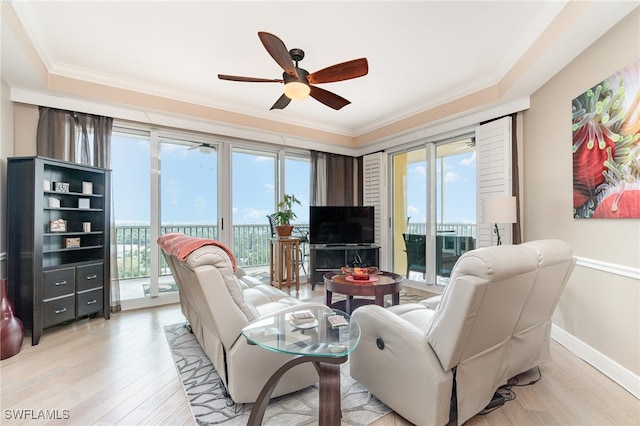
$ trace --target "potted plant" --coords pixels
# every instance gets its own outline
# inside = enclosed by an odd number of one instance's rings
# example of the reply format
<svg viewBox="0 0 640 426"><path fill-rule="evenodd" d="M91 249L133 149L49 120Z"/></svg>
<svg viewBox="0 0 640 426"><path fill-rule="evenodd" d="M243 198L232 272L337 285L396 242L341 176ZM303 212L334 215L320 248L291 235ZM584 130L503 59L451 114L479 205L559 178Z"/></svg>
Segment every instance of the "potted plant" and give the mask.
<svg viewBox="0 0 640 426"><path fill-rule="evenodd" d="M279 237L288 237L292 234L293 227L290 223L296 216L292 209L294 203L300 205L301 205L300 201L294 195L284 194L282 199L278 204L279 210L272 215L274 219L275 223L276 232Z"/></svg>

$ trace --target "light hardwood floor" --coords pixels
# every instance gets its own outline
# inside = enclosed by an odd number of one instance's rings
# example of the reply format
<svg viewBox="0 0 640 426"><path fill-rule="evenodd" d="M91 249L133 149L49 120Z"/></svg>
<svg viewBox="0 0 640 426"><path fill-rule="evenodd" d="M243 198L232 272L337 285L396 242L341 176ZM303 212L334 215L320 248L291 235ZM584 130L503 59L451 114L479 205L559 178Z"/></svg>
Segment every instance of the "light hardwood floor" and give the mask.
<svg viewBox="0 0 640 426"><path fill-rule="evenodd" d="M45 424L60 425L195 425L194 421L170 354L163 330L163 326L185 321L177 305L122 312L114 315L111 320L97 319L86 320L47 330L37 346L31 346L30 337L26 337L20 354L0 362L1 413L0 425ZM474 417L466 425L640 425L640 402L629 393L554 342L551 349L554 361L541 366L542 380L535 385L515 388L516 398L488 415ZM410 425L404 419L392 413L375 422L375 426ZM303 285L299 297L303 299L322 294L323 288L319 285L313 293L308 285ZM22 419L15 418L20 415L25 416L57 415L62 420Z"/></svg>

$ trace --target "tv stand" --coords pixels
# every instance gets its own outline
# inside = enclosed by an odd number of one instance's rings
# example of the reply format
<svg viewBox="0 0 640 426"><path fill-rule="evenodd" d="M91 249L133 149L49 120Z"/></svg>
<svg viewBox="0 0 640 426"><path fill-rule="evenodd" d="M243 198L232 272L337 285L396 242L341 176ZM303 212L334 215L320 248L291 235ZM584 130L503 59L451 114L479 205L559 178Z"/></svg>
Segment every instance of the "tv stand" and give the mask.
<svg viewBox="0 0 640 426"><path fill-rule="evenodd" d="M312 244L310 247L310 257L311 285L313 290L317 284L323 284L324 280L323 276L326 272L333 271L338 271L345 266L351 267L356 266L366 267L379 265L379 246L372 244L348 244L336 245ZM359 261L363 262L359 265L357 265Z"/></svg>

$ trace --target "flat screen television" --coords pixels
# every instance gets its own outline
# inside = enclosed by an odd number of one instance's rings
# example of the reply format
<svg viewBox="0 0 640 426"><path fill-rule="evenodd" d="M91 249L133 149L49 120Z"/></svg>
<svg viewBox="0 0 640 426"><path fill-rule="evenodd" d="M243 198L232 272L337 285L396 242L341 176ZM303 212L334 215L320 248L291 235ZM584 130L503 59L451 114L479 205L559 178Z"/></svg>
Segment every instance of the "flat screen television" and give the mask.
<svg viewBox="0 0 640 426"><path fill-rule="evenodd" d="M373 244L375 241L375 229L374 206L311 206L309 220L309 240L310 244L338 245L342 244Z"/></svg>

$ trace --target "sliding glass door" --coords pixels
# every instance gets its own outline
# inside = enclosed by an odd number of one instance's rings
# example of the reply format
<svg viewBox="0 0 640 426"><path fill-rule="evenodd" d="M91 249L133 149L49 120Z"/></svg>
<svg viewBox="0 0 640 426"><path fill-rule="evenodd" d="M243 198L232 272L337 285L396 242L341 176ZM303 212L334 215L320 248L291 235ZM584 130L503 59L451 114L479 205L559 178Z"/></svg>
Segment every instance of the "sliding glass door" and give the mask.
<svg viewBox="0 0 640 426"><path fill-rule="evenodd" d="M233 252L240 267L252 266L261 268L250 272L259 278L268 278L269 252L268 239L272 237L267 216L274 212L277 198L277 154L273 152L266 152L248 149L234 148L232 154L232 185L231 189L233 214L232 219L233 229L232 244Z"/></svg>
<svg viewBox="0 0 640 426"><path fill-rule="evenodd" d="M401 274L413 281L443 285L447 284L452 266L462 253L475 247L476 195L476 176L474 143L472 137L462 137L454 140L430 144L392 156L392 207L393 265L394 272Z"/></svg>
<svg viewBox="0 0 640 426"><path fill-rule="evenodd" d="M180 232L188 235L206 238L218 239L218 162L217 147L209 142L203 142L179 138L159 137L159 180L160 228L159 235L174 232ZM159 252L159 263L158 284L155 286L155 275L152 276L148 295L154 297L159 293L177 291L170 269Z"/></svg>
<svg viewBox="0 0 640 426"><path fill-rule="evenodd" d="M475 248L476 230L476 179L475 144L472 138L465 138L458 140L436 145L436 194L435 198L436 214L436 244L435 249L436 257L435 266L437 284L446 284L450 275L452 267L460 256L467 251Z"/></svg>
<svg viewBox="0 0 640 426"><path fill-rule="evenodd" d="M392 159L392 191L393 245L394 249L393 268L395 272L413 280L425 282L426 278L426 229L428 213L427 208L427 174L428 168L426 148L420 148L394 155Z"/></svg>

